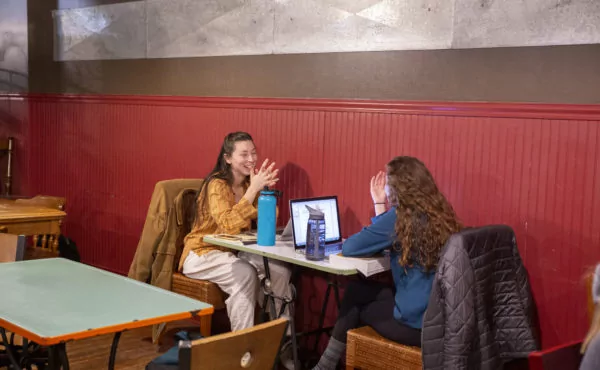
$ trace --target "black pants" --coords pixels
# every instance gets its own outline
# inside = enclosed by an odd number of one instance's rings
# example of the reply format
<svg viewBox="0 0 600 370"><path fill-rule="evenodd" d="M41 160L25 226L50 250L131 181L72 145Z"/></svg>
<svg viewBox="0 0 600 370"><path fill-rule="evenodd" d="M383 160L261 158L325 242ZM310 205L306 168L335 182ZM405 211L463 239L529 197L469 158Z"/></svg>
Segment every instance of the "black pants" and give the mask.
<svg viewBox="0 0 600 370"><path fill-rule="evenodd" d="M333 330L332 336L338 341L346 343L347 339L347 331L356 328L366 325L371 327L382 336L398 343L413 346L421 346L421 330L410 327L399 322L393 317L393 313L395 302L393 289L380 283L365 281L353 281L348 285L341 303L340 313Z"/></svg>

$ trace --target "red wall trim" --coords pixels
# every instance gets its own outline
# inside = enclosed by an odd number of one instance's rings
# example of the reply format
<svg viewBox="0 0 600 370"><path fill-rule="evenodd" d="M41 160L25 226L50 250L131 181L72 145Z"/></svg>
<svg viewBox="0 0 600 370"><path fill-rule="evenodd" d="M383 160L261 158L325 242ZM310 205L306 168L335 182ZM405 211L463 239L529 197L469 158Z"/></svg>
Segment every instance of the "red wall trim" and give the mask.
<svg viewBox="0 0 600 370"><path fill-rule="evenodd" d="M127 105L144 105L211 108L267 109L290 110L348 111L447 116L525 118L600 120L600 105L578 105L469 102L398 101L362 100L298 99L264 98L223 97L202 97L115 95L81 95L59 94L55 95L35 94L0 94L0 99L18 99L27 98L32 101L45 102L66 102L96 104Z"/></svg>

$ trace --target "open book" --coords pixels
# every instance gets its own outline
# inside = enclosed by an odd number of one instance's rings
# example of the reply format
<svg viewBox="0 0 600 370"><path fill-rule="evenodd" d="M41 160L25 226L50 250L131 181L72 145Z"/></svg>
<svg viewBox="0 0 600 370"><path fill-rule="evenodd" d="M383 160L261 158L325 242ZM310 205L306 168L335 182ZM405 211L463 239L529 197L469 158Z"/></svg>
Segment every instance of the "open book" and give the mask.
<svg viewBox="0 0 600 370"><path fill-rule="evenodd" d="M367 277L390 269L390 261L389 252L385 252L382 254L371 257L346 257L339 254L333 254L329 256L329 262L332 264L350 266L355 268L362 274Z"/></svg>

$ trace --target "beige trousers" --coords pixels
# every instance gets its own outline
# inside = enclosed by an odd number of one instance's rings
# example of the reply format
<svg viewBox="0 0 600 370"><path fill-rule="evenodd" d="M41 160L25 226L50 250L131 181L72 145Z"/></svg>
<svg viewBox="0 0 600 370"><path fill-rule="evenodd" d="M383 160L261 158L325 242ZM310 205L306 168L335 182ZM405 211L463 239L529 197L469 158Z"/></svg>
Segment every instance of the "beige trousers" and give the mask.
<svg viewBox="0 0 600 370"><path fill-rule="evenodd" d="M262 291L260 282L265 276L263 257L251 253L239 252L237 257L231 252L211 251L199 256L192 252L190 252L183 264L183 274L191 278L210 281L218 285L229 297L225 302L231 325L232 332L254 326L254 314L257 301L262 305ZM284 297L290 297L291 293L290 283L291 269L286 263L270 259L269 264L272 290L275 296ZM276 299L276 312L278 313L282 302Z"/></svg>

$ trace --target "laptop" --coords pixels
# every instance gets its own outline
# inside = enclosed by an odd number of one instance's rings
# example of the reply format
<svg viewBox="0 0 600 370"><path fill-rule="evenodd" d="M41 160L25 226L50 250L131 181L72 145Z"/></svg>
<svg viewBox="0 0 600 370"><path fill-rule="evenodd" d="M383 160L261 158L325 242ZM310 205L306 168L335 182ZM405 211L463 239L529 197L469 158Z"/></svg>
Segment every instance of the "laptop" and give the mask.
<svg viewBox="0 0 600 370"><path fill-rule="evenodd" d="M312 208L318 209L324 213L326 230L325 237L325 256L327 257L332 254L340 253L342 249L342 240L337 196L326 196L326 197L295 199L289 201L291 217L290 217L294 246L298 253L305 253L306 244L307 224L309 216L307 205Z"/></svg>

